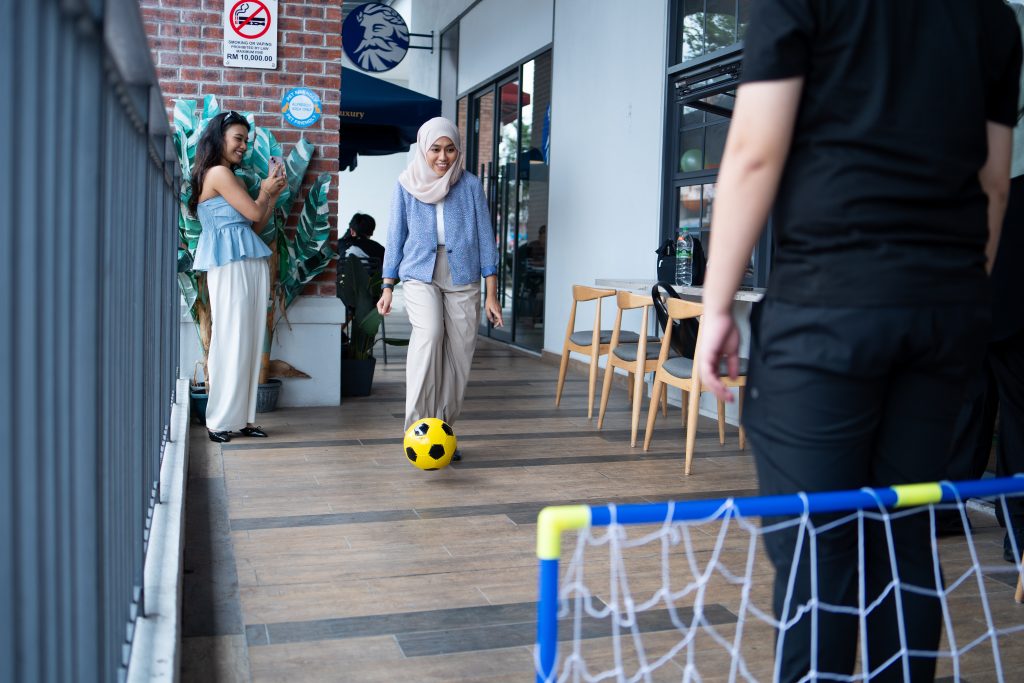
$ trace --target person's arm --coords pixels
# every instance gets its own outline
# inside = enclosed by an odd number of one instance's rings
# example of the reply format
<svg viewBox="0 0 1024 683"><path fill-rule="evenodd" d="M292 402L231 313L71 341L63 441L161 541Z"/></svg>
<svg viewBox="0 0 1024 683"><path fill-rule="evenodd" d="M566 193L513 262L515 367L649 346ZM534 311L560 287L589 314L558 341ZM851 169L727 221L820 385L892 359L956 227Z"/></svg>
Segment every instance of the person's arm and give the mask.
<svg viewBox="0 0 1024 683"><path fill-rule="evenodd" d="M1009 194L1013 128L990 121L986 125L988 152L986 162L979 172L979 181L988 199L988 237L986 245L986 268L989 273L994 264Z"/></svg>
<svg viewBox="0 0 1024 683"><path fill-rule="evenodd" d="M749 83L740 85L718 180L703 298L704 310L701 326L702 343L698 358L701 382L721 400L732 401L732 395L720 380L718 372L721 358L726 357L729 376L736 378L739 366L739 334L732 317L733 300L754 247L763 229L773 202L788 154L803 86L803 77Z"/></svg>
<svg viewBox="0 0 1024 683"><path fill-rule="evenodd" d="M398 272L409 230L405 203L401 184L397 182L393 193L386 247L383 260L382 271L383 288L381 296L377 303L377 309L383 315L390 315L393 296L393 288L398 280Z"/></svg>
<svg viewBox="0 0 1024 683"><path fill-rule="evenodd" d="M249 195L241 180L226 166L215 166L208 171L203 184L213 189L244 217L252 222L257 231L264 226L273 209L274 203L287 182L279 169L261 182L259 197L254 201Z"/></svg>

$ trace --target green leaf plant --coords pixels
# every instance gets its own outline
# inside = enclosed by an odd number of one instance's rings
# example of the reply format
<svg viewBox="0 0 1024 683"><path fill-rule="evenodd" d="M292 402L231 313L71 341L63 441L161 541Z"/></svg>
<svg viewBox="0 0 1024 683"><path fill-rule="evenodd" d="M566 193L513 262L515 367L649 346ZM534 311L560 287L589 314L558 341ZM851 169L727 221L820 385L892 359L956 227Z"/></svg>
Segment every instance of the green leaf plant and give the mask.
<svg viewBox="0 0 1024 683"><path fill-rule="evenodd" d="M307 284L324 271L337 256L329 242L330 229L328 200L331 178L330 174L321 174L313 183L306 196L294 237L290 237L284 229L293 203L299 196L303 180L314 152L313 144L301 138L285 158L288 185L277 200L272 215L259 235L270 249L270 296L267 303L267 327L259 382L266 383L272 367L281 368L291 376L308 376L279 361L271 361L270 356L276 324L286 318L286 311ZM198 219L188 213L187 204L192 192L190 180L198 142L209 121L221 111L216 97L207 95L201 111L194 100L174 100L174 140L183 180L180 193L178 275L179 287L197 328L205 361L209 348L212 321L205 273L193 271L192 266L202 227ZM260 183L269 174L271 156L283 156L281 146L270 131L256 125L252 114L244 114L250 125L247 151L241 165L235 172L243 181L253 199L258 196Z"/></svg>

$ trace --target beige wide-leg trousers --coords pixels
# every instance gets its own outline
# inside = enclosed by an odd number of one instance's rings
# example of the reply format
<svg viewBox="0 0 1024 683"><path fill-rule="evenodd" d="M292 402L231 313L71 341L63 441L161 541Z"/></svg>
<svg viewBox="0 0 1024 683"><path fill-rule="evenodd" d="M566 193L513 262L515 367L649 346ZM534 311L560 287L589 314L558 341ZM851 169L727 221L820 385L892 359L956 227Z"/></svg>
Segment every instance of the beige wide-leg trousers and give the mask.
<svg viewBox="0 0 1024 683"><path fill-rule="evenodd" d="M237 431L255 420L259 372L266 330L267 305L269 294L269 271L267 258L235 261L208 271L207 278L211 306L212 332L208 360L208 401L206 415L207 428L212 431Z"/></svg>
<svg viewBox="0 0 1024 683"><path fill-rule="evenodd" d="M407 358L407 383L405 429L417 420L426 417L438 417L453 425L461 411L478 332L481 294L479 281L468 285L453 285L445 249L439 246L431 282L405 281L403 285L406 306L412 329Z"/></svg>

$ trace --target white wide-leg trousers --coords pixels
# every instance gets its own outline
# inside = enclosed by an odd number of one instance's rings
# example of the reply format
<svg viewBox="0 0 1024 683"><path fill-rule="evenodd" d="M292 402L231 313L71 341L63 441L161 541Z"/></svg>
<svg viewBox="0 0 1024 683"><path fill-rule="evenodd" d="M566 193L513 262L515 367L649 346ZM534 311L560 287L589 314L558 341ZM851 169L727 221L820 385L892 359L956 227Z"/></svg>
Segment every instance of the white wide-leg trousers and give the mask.
<svg viewBox="0 0 1024 683"><path fill-rule="evenodd" d="M206 414L207 428L212 431L237 431L255 420L259 372L266 330L266 320L269 291L269 270L267 258L236 261L211 269L207 274L212 320L212 333L208 359L208 402Z"/></svg>
<svg viewBox="0 0 1024 683"><path fill-rule="evenodd" d="M438 248L432 282L405 281L403 285L406 307L412 328L407 357L407 383L405 429L417 420L426 417L438 417L452 425L461 412L478 333L481 294L479 281L468 285L453 285L444 248Z"/></svg>

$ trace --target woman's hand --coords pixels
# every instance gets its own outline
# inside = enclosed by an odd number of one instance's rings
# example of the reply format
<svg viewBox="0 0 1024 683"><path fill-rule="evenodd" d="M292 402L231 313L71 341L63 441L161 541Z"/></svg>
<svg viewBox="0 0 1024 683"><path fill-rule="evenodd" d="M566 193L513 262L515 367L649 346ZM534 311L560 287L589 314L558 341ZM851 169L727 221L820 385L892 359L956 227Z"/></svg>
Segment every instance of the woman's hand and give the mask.
<svg viewBox="0 0 1024 683"><path fill-rule="evenodd" d="M283 166L272 161L271 169L268 177L261 182L261 191L266 193L273 197L279 196L287 185L287 180Z"/></svg>
<svg viewBox="0 0 1024 683"><path fill-rule="evenodd" d="M700 322L702 343L698 353L700 383L713 392L719 400L730 402L734 400L730 391L722 382L719 376L721 360L725 359L729 377L734 379L738 377L739 365L739 333L730 312L714 313L705 312Z"/></svg>
<svg viewBox="0 0 1024 683"><path fill-rule="evenodd" d="M385 316L390 314L393 296L393 292L391 288L384 288L376 305L377 309L380 314Z"/></svg>
<svg viewBox="0 0 1024 683"><path fill-rule="evenodd" d="M485 311L488 321L495 327L503 327L503 323L502 310L497 300L496 296L486 296L485 307Z"/></svg>

